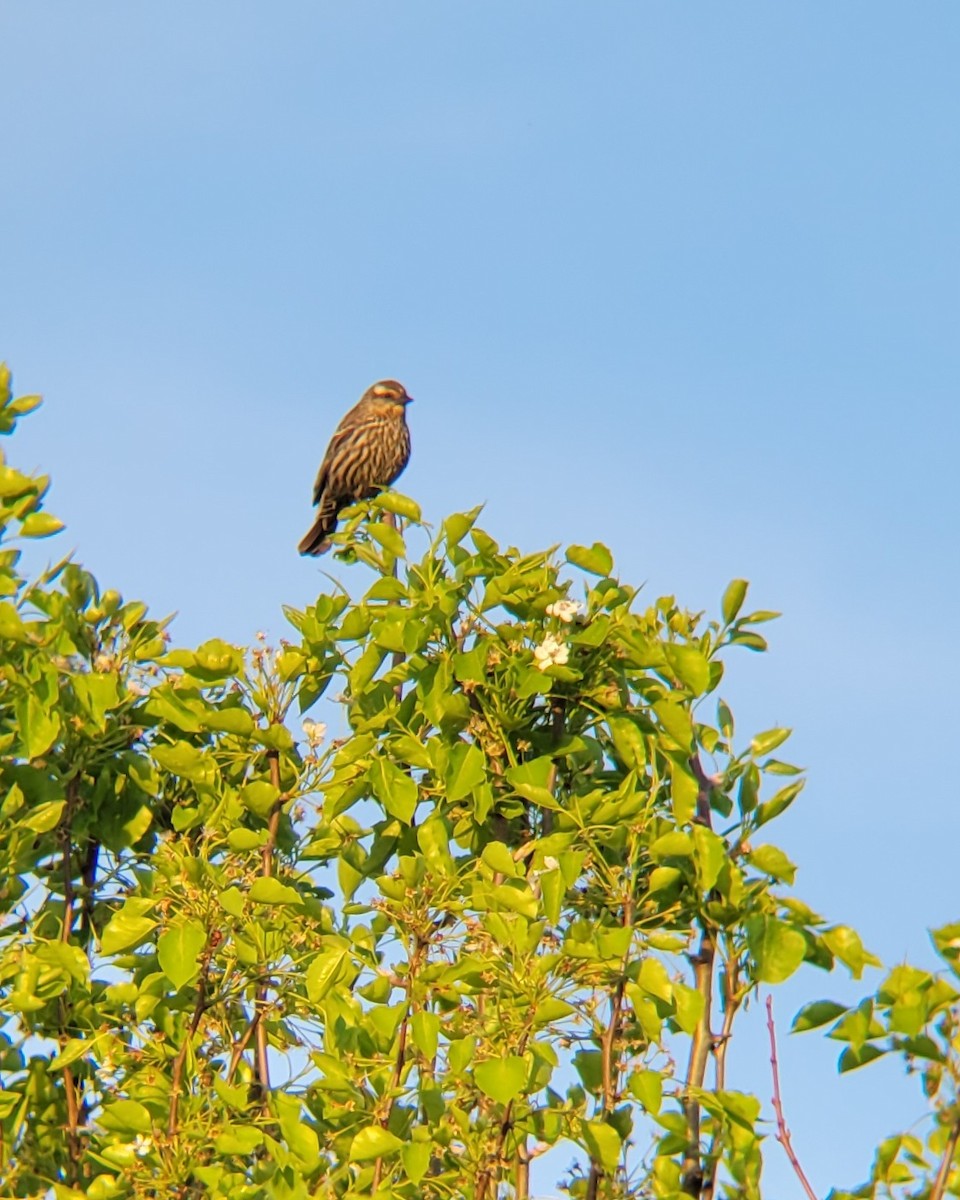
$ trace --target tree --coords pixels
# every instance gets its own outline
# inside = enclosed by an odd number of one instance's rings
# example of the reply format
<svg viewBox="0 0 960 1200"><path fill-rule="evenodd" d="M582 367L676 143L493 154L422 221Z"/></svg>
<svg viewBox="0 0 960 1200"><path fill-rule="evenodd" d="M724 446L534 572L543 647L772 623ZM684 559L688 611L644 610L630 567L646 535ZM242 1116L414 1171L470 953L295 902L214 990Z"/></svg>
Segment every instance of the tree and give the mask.
<svg viewBox="0 0 960 1200"><path fill-rule="evenodd" d="M213 639L193 650L170 649L165 625L66 559L31 581L20 573L19 539L52 535L61 524L42 507L48 481L0 466L0 745L0 986L8 1019L0 1039L0 1176L4 1194L66 1198L149 1196L394 1198L529 1196L532 1161L562 1141L576 1161L564 1183L574 1197L760 1195L762 1103L727 1079L726 1051L744 1003L806 962L859 972L873 961L852 929L822 921L793 892L795 866L765 835L803 787L799 771L775 755L789 731L775 728L738 742L730 709L719 696L727 653L766 648L758 627L777 614L743 611L748 584L734 580L714 621L686 611L669 596L648 605L616 576L604 545L530 554L499 546L477 526L478 511L450 516L432 536L413 501L392 492L351 510L336 540L342 562L367 566L361 598L335 588L304 611L287 610L291 639L246 650ZM938 1119L928 1149L910 1137L883 1143L866 1196L899 1186L942 1195L957 1151L957 991L944 979L901 967L855 1011L816 1001L798 1016L798 1029L832 1023L850 1067L890 1050L921 1060ZM336 689L350 735L333 741L307 713ZM6 371L0 374L0 429L8 434L39 399L13 399ZM937 934L948 971L956 975L960 925Z"/></svg>

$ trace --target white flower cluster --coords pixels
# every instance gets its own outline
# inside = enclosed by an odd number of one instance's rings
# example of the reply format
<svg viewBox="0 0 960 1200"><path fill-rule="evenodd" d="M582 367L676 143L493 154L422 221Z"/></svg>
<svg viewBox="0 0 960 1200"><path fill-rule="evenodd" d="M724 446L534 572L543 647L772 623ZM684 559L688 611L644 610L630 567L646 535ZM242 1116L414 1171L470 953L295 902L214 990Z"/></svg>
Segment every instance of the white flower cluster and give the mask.
<svg viewBox="0 0 960 1200"><path fill-rule="evenodd" d="M581 610L582 606L579 602L567 599L562 599L552 603L546 607L545 611L547 615L555 617L563 623L572 623Z"/></svg>
<svg viewBox="0 0 960 1200"><path fill-rule="evenodd" d="M552 665L563 665L567 663L569 658L569 649L567 645L559 640L552 634L547 634L541 644L534 649L534 658L538 667L542 672Z"/></svg>

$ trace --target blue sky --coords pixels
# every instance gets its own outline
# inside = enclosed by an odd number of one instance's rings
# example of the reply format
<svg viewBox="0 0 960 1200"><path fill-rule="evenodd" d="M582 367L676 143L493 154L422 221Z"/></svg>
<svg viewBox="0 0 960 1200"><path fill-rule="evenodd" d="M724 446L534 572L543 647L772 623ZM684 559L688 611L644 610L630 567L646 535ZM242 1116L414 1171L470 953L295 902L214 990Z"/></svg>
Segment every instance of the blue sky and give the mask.
<svg viewBox="0 0 960 1200"><path fill-rule="evenodd" d="M726 688L743 733L781 723L796 727L792 757L810 767L809 790L782 823L778 840L800 865L799 893L822 912L854 924L885 961L929 961L924 928L957 918L956 640L960 348L960 10L952 0L826 4L508 3L171 3L2 6L4 64L0 212L0 347L20 391L43 391L48 401L18 437L18 461L53 472L51 506L70 526L64 540L101 579L163 612L178 608L177 641L283 633L280 603L306 603L324 583L316 563L296 557L317 464L338 417L375 378L397 376L412 392L413 461L402 483L433 519L486 500L485 527L529 550L559 541L607 541L625 578L714 609L729 577L749 577L757 606L782 609L770 656L738 659ZM809 1035L782 1045L785 1099L796 1146L819 1192L863 1179L876 1141L920 1115L917 1091L886 1066L837 1081L834 1046ZM731 1054L734 1084L770 1095L758 1021ZM807 970L777 994L781 1024L807 999L863 992ZM771 1144L768 1193L794 1195L795 1182Z"/></svg>

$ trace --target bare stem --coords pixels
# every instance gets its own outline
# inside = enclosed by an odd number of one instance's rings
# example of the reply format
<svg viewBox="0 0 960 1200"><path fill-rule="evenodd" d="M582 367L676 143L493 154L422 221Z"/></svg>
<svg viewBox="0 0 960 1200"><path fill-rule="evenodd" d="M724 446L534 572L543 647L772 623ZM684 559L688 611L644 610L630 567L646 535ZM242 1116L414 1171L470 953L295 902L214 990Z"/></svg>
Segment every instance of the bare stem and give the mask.
<svg viewBox="0 0 960 1200"><path fill-rule="evenodd" d="M267 1005L268 997L266 984L260 984L257 989L255 999L255 1014L251 1024L251 1030L256 1040L254 1070L257 1088L263 1100L270 1090L268 1046L267 1033L263 1018ZM270 878L273 874L275 849L284 797L279 794L270 812L266 841L261 852L262 866L261 873L264 878ZM269 767L270 780L275 789L280 793L280 777L279 754L276 750L268 750L267 755Z"/></svg>
<svg viewBox="0 0 960 1200"><path fill-rule="evenodd" d="M960 1114L954 1121L948 1139L928 1200L941 1200L944 1195L956 1154L957 1146L960 1139Z"/></svg>
<svg viewBox="0 0 960 1200"><path fill-rule="evenodd" d="M726 960L723 975L723 1005L724 1017L721 1032L713 1041L712 1047L715 1066L715 1086L718 1091L724 1090L726 1085L726 1056L734 1021L742 1000L739 991L739 964L734 954ZM709 1163L701 1192L701 1200L712 1200L716 1190L716 1182L722 1148L722 1127L718 1126L710 1147Z"/></svg>
<svg viewBox="0 0 960 1200"><path fill-rule="evenodd" d="M699 1197L703 1192L704 1175L700 1149L700 1103L694 1093L702 1088L709 1054L713 1041L711 1030L713 981L715 957L715 945L711 933L703 927L699 949L693 958L695 987L702 997L703 1006L701 1018L692 1037L684 1096L682 1104L687 1124L688 1142L682 1166L682 1188L688 1194Z"/></svg>
<svg viewBox="0 0 960 1200"><path fill-rule="evenodd" d="M177 1132L179 1102L182 1089L182 1078L188 1050L193 1038L196 1034L207 1005L206 1000L210 966L213 949L209 934L203 954L195 1004L188 1032L181 1045L173 1065L171 1082L170 1107L167 1132L170 1137L175 1136Z"/></svg>
<svg viewBox="0 0 960 1200"><path fill-rule="evenodd" d="M394 529L399 529L396 514L384 511L382 515L383 523ZM392 668L395 669L403 663L405 656L401 651L394 651L392 658ZM398 704L403 700L403 682L398 682L393 689ZM395 559L390 573L395 579L398 573L396 560Z"/></svg>
<svg viewBox="0 0 960 1200"><path fill-rule="evenodd" d="M623 959L620 976L610 1002L610 1016L601 1040L602 1100L602 1112L605 1116L614 1110L618 1097L619 1071L615 1064L616 1043L621 1024L622 1008L630 952L628 947ZM586 1196L588 1200L596 1200L604 1171L595 1160L591 1160ZM632 896L628 896L623 906L622 923L624 927L631 927L634 919L634 904Z"/></svg>
<svg viewBox="0 0 960 1200"><path fill-rule="evenodd" d="M784 1117L781 1098L775 1027L773 1015L772 996L766 998L767 1023L770 1043L770 1059L772 1072L773 1090L772 1100L776 1117L777 1129L776 1139L783 1147L790 1163L805 1193L809 1200L818 1200L817 1196L805 1174L792 1147L791 1136ZM953 1142L956 1143L956 1131Z"/></svg>
<svg viewBox="0 0 960 1200"><path fill-rule="evenodd" d="M68 785L62 826L60 832L62 843L62 879L64 895L64 909L61 927L60 939L63 944L69 944L73 929L75 896L73 882L73 869L72 821L78 797L78 782L74 778ZM67 1115L67 1146L69 1161L68 1181L75 1185L79 1179L79 1169L82 1150L79 1133L81 1118L76 1082L72 1067L68 1064L63 1070L63 1075ZM58 1003L59 1027L59 1040L62 1048L69 1039L68 1029L70 1006L66 996L60 996Z"/></svg>

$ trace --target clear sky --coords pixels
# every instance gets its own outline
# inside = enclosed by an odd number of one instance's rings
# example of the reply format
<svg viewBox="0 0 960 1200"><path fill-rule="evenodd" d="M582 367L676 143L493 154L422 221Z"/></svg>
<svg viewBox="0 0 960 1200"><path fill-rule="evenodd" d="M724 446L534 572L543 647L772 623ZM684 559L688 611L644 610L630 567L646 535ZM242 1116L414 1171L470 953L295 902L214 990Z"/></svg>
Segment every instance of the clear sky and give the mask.
<svg viewBox="0 0 960 1200"><path fill-rule="evenodd" d="M294 548L309 523L312 475L337 420L375 378L396 376L411 390L414 457L402 484L432 519L486 500L485 527L529 551L557 541L607 541L624 578L714 610L730 577L749 577L756 605L783 610L768 657L741 656L726 687L744 734L780 723L797 728L791 756L810 768L809 789L780 825L779 842L801 866L797 892L822 913L855 925L886 962L930 960L924 928L957 918L958 479L960 351L960 9L955 0L707 4L638 0L449 3L412 1L14 4L0 5L2 188L0 192L0 347L20 391L43 391L48 403L18 434L17 461L53 472L52 508L70 528L47 552L71 545L102 581L164 613L177 607L176 641L283 633L280 603L306 603L326 581ZM919 1089L885 1066L835 1079L836 1046L813 1034L782 1045L785 1102L797 1149L819 1193L864 1179L875 1143L922 1112ZM807 998L859 996L878 979L852 986L807 969L776 995L782 1025ZM758 1023L731 1050L733 1085L770 1095ZM767 1194L787 1197L799 1191L771 1141Z"/></svg>

